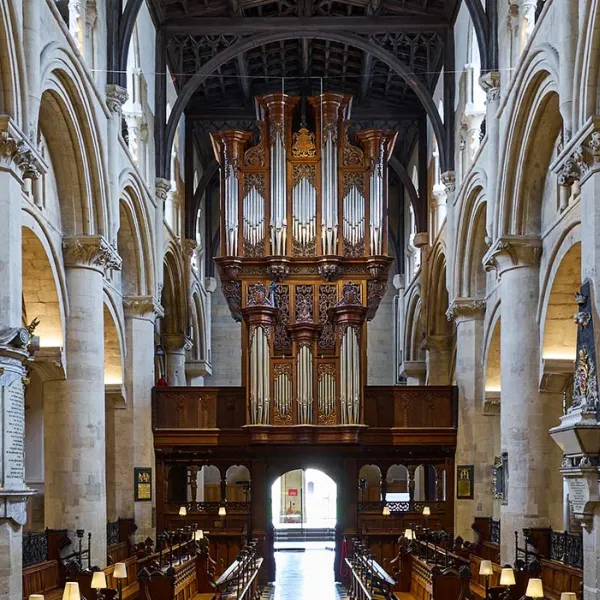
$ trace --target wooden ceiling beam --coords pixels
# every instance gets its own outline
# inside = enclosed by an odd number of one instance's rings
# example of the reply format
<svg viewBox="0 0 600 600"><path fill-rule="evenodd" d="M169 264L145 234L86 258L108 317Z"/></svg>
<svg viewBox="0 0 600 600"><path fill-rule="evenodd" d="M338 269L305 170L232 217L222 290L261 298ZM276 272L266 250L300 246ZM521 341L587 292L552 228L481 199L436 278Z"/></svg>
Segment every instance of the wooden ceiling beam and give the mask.
<svg viewBox="0 0 600 600"><path fill-rule="evenodd" d="M247 62L245 53L241 53L243 54L238 55L236 60L237 64L237 68L239 77L240 87L244 96L246 103L250 102L252 96L251 87L251 83L249 75L248 70Z"/></svg>
<svg viewBox="0 0 600 600"><path fill-rule="evenodd" d="M371 54L366 51L363 56L363 61L361 71L360 90L360 94L359 98L361 102L364 102L367 96L369 87L370 80L373 68L373 58Z"/></svg>
<svg viewBox="0 0 600 600"><path fill-rule="evenodd" d="M394 32L412 32L445 30L451 23L438 17L426 16L415 16L382 17L376 16L354 17L280 17L276 18L244 17L204 17L166 20L162 25L162 29L170 34L179 34L198 35L227 33L232 34L267 32L271 33L275 30L313 30L316 34L320 31L328 31L343 32L350 31L359 34Z"/></svg>

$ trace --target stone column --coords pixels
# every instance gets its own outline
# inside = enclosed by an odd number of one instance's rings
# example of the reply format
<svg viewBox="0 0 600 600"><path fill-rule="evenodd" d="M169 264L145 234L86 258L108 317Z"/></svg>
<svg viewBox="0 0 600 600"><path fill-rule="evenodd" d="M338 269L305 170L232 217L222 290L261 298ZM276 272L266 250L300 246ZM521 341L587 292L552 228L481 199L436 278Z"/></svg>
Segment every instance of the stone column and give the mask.
<svg viewBox="0 0 600 600"><path fill-rule="evenodd" d="M486 118L486 132L488 140L488 152L487 169L486 169L488 181L487 195L486 228L487 235L493 239L497 233L494 229L495 225L495 211L497 191L498 171L498 163L497 159L499 148L499 122L497 117L497 113L500 102L500 73L496 71L490 71L481 77L479 82L481 86L486 92L486 105L487 109Z"/></svg>
<svg viewBox="0 0 600 600"><path fill-rule="evenodd" d="M444 336L428 336L426 343L426 361L427 377L426 381L427 385L450 385L450 366L452 349L451 348L451 338Z"/></svg>
<svg viewBox="0 0 600 600"><path fill-rule="evenodd" d="M28 178L35 178L38 173L39 156L27 144L26 138L8 117L2 117L0 121L0 212L0 238L3 242L0 247L0 448L2 459L0 466L0 600L22 599L22 528L25 523L27 499L32 492L24 484L24 401L23 378L25 373L23 364L29 355L27 348L30 341L30 332L20 327L22 320L22 254L21 219L22 189Z"/></svg>
<svg viewBox="0 0 600 600"><path fill-rule="evenodd" d="M184 333L177 334L163 334L162 339L166 354L166 375L168 386L186 386L187 382L185 372L186 352L192 348L192 342Z"/></svg>
<svg viewBox="0 0 600 600"><path fill-rule="evenodd" d="M445 199L444 215L446 218L446 239L451 240L455 239L455 233L456 229L455 222L456 217L454 207L456 199L456 177L454 171L447 171L441 174L441 182L445 189ZM452 244L447 244L447 264L450 265L454 264L454 249ZM448 290L452 289L452 270L447 268L446 271L446 286ZM441 225L442 220L438 221Z"/></svg>
<svg viewBox="0 0 600 600"><path fill-rule="evenodd" d="M514 560L514 539L510 533L529 527L548 526L548 497L547 472L544 462L548 436L543 402L539 391L540 335L536 312L539 296L539 262L542 246L538 237L508 236L499 239L490 249L483 259L487 269L496 268L501 278L500 283L502 319L501 346L501 450L508 453L508 475L507 496L501 510L502 529L509 535L503 535L501 541L501 562L513 564Z"/></svg>
<svg viewBox="0 0 600 600"><path fill-rule="evenodd" d="M72 532L80 528L92 534L92 564L102 567L106 564L106 522L105 407L103 306L103 276L105 269L120 268L120 259L103 237L91 236L64 237L63 246L69 307L67 320L65 345L67 362L67 381L49 381L45 387L44 427L45 435L45 517L48 528L65 528Z"/></svg>
<svg viewBox="0 0 600 600"><path fill-rule="evenodd" d="M467 539L472 539L471 525L475 516L491 516L493 508L491 493L491 470L493 462L493 436L489 433L493 424L492 420L484 415L483 405L484 401L483 342L484 331L483 322L485 311L485 301L480 299L458 298L452 303L447 312L447 317L455 322L457 330L456 371L456 381L459 391L459 435L457 439L456 464L463 465L474 465L475 469L474 477L475 485L473 500L455 500L455 534Z"/></svg>
<svg viewBox="0 0 600 600"><path fill-rule="evenodd" d="M405 376L407 380L407 385L414 386L425 385L427 370L427 365L425 361L404 361L400 367L401 375Z"/></svg>
<svg viewBox="0 0 600 600"><path fill-rule="evenodd" d="M163 271L162 267L164 255L164 215L166 198L171 186L170 181L163 178L155 178L155 204L156 208L155 217L155 236L156 240L155 255L156 264L162 266L157 271L157 279L159 286L159 293L164 285L163 278Z"/></svg>
<svg viewBox="0 0 600 600"><path fill-rule="evenodd" d="M107 235L110 244L116 247L120 216L119 209L119 196L120 192L119 179L120 168L118 162L120 152L119 145L119 137L121 130L122 107L128 97L126 89L114 84L110 84L106 86L106 102L110 112L110 117L108 121L107 168L109 175L111 192L109 206L110 229Z"/></svg>
<svg viewBox="0 0 600 600"><path fill-rule="evenodd" d="M133 516L137 527L135 537L136 541L142 541L148 537L155 538L152 515L155 499L154 480L155 466L151 414L151 396L149 392L155 382L154 367L154 320L164 313L156 299L150 296L142 297L128 297L124 299L127 354L125 369L125 383L127 395L127 404L124 427L118 429L128 436L122 457L127 463L126 476L124 481L118 483L126 488L132 511L128 516ZM133 479L134 475L134 467L152 467L153 479L152 501L134 501Z"/></svg>

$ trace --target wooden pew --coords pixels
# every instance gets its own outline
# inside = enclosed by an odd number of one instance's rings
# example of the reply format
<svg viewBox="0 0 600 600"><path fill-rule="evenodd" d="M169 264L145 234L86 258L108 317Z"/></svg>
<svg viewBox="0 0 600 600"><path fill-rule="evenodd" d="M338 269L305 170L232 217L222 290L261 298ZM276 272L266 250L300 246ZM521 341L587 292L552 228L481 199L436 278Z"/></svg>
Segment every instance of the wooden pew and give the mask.
<svg viewBox="0 0 600 600"><path fill-rule="evenodd" d="M23 569L23 599L25 600L32 594L43 594L46 600L61 600L64 588L60 585L60 579L58 563L56 560L49 560Z"/></svg>
<svg viewBox="0 0 600 600"><path fill-rule="evenodd" d="M396 584L396 582L379 564L371 552L363 546L360 542L356 541L353 546L353 554L351 558L346 558L345 562L349 572L348 592L350 597L354 600L397 600L398 598L393 590Z"/></svg>
<svg viewBox="0 0 600 600"><path fill-rule="evenodd" d="M214 598L221 600L255 600L259 595L259 580L258 575L263 562L262 558L257 556L256 541L253 541L241 550L237 557L228 567L225 571L214 583L215 593Z"/></svg>
<svg viewBox="0 0 600 600"><path fill-rule="evenodd" d="M191 556L179 564L151 572L145 568L139 573L138 578L140 586L140 593L142 598L152 600L196 600L213 598L213 594L200 593L198 589L197 571L205 564L200 556Z"/></svg>

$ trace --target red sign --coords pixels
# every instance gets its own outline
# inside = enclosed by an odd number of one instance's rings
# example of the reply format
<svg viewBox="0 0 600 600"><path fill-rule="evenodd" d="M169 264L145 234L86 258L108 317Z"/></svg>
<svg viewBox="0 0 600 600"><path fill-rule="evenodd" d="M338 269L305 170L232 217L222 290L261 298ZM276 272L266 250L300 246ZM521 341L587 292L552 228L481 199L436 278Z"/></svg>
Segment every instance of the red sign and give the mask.
<svg viewBox="0 0 600 600"><path fill-rule="evenodd" d="M291 496L298 496L298 489L293 489L293 488L288 490L288 495Z"/></svg>

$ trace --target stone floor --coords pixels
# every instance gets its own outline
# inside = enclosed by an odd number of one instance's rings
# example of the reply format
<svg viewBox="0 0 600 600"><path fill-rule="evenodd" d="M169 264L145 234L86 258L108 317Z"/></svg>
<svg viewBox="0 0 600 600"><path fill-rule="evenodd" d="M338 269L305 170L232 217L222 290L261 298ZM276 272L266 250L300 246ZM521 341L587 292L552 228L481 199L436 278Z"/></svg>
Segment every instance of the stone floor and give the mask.
<svg viewBox="0 0 600 600"><path fill-rule="evenodd" d="M276 563L276 579L275 584L266 589L263 595L263 600L339 600L348 598L345 589L334 581L333 570L334 551L322 549L309 549L304 552L292 552L280 551L275 553Z"/></svg>

